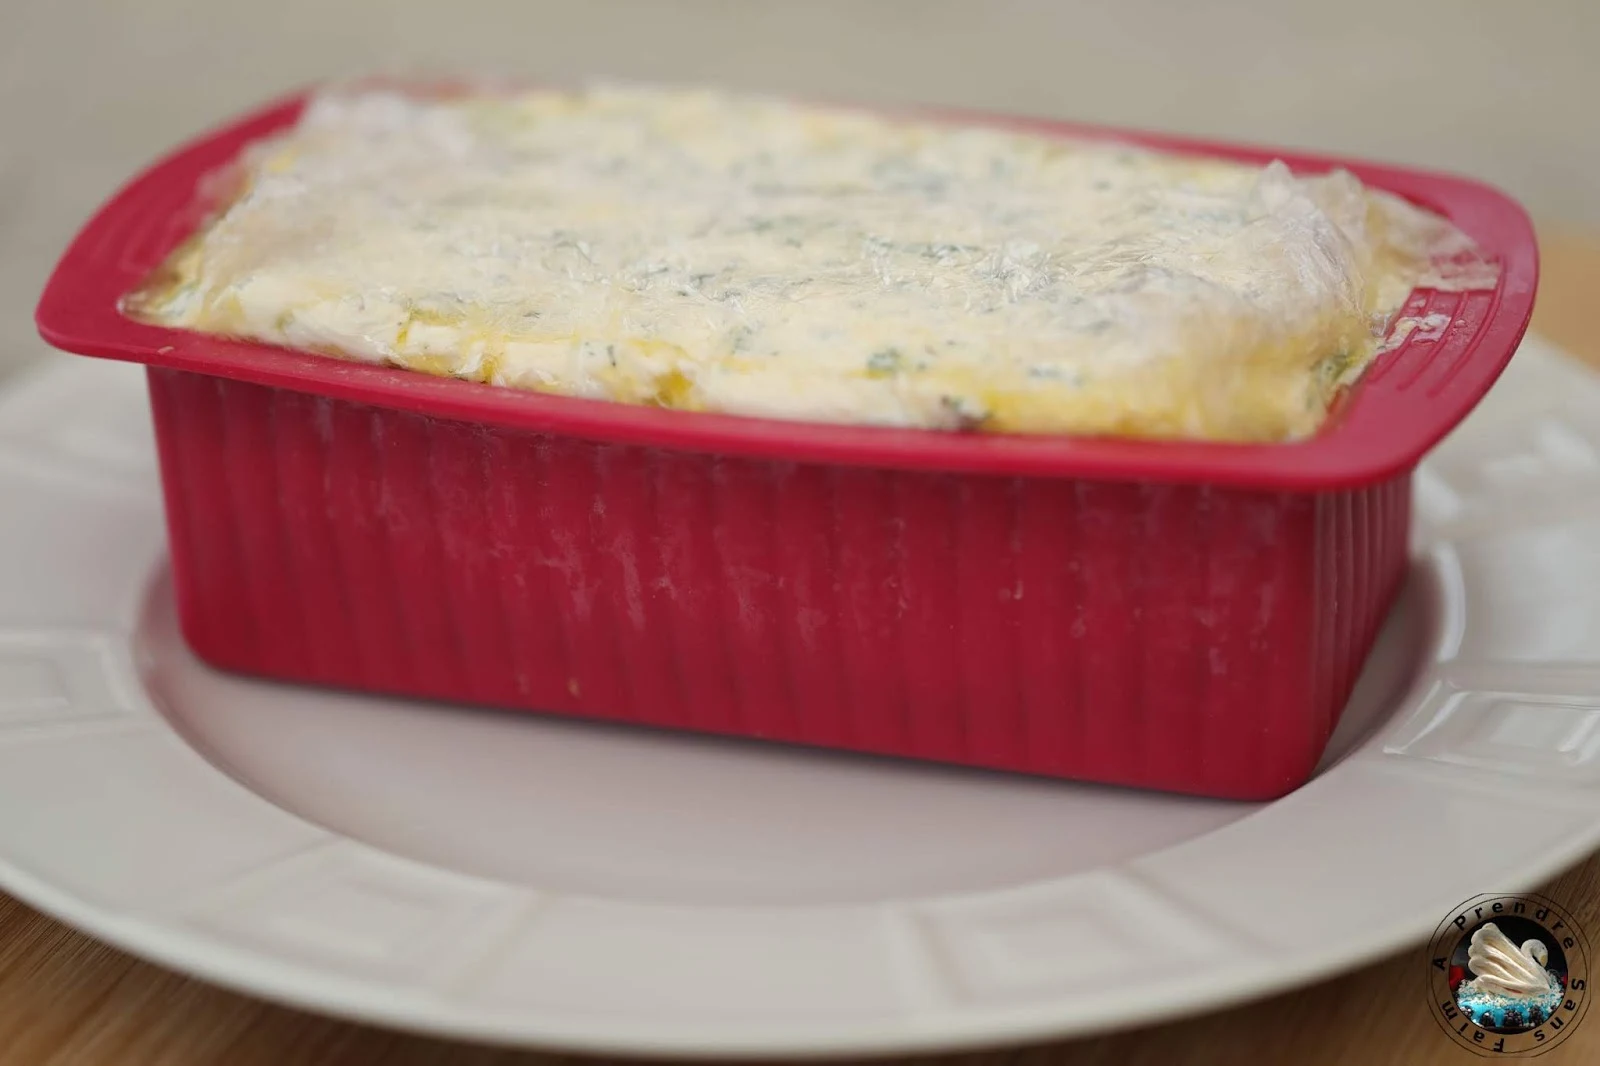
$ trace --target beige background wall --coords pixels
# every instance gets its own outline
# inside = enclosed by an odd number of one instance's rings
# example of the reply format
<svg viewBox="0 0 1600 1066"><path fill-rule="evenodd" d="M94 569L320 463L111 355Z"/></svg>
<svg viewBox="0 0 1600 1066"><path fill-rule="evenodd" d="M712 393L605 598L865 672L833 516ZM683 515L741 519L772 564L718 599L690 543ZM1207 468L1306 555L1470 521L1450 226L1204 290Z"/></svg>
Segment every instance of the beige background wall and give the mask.
<svg viewBox="0 0 1600 1066"><path fill-rule="evenodd" d="M1286 0L820 0L466 0L128 0L0 0L0 373L39 353L30 311L50 263L82 218L124 177L174 141L280 90L330 74L378 69L524 73L559 79L591 74L710 82L856 98L982 106L1313 147L1460 170L1500 183L1539 215L1600 228L1600 0L1346 0L1308 4Z"/></svg>

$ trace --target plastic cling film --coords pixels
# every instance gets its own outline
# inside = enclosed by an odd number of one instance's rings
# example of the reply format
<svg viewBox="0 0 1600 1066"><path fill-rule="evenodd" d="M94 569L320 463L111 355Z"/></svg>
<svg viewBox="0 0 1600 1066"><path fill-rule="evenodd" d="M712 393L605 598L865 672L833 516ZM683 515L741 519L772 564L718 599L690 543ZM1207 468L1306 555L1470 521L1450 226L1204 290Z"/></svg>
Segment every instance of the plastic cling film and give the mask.
<svg viewBox="0 0 1600 1066"><path fill-rule="evenodd" d="M332 90L312 99L297 127L246 152L240 180L214 220L126 303L130 314L167 324L512 387L687 409L820 421L987 431L1099 434L1231 440L1283 440L1315 433L1335 392L1361 373L1414 286L1492 286L1495 272L1452 225L1340 172L1299 178L1280 162L1261 167L987 126L907 119L714 92L603 87L580 92L494 92L429 98L387 89Z"/></svg>

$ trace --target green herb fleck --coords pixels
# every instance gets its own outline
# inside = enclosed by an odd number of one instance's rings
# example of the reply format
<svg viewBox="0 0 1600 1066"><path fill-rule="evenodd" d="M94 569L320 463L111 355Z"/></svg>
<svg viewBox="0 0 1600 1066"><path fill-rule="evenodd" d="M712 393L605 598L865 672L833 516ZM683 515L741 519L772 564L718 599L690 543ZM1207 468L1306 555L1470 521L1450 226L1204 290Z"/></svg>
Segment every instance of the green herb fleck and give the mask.
<svg viewBox="0 0 1600 1066"><path fill-rule="evenodd" d="M869 358L866 364L869 376L877 378L892 376L900 372L902 365L902 354L898 348L889 347L873 353Z"/></svg>
<svg viewBox="0 0 1600 1066"><path fill-rule="evenodd" d="M964 398L944 394L940 398L940 404L955 416L956 422L955 428L959 431L971 431L980 429L990 414L980 406Z"/></svg>
<svg viewBox="0 0 1600 1066"><path fill-rule="evenodd" d="M1318 365L1317 370L1322 386L1326 388L1334 386L1345 376L1355 359L1355 353L1346 348L1342 348L1323 359Z"/></svg>

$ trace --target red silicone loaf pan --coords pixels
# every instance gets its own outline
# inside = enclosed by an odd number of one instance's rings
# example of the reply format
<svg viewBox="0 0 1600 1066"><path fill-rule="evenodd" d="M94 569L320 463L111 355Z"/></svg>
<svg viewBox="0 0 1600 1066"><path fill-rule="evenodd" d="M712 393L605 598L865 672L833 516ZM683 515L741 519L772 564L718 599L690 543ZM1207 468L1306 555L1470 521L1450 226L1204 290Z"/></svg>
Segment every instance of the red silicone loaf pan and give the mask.
<svg viewBox="0 0 1600 1066"><path fill-rule="evenodd" d="M1523 210L1494 189L1450 176L1258 149L1028 120L1032 128L1263 163L1279 157L1302 174L1344 165L1362 179L1448 216L1501 268L1494 291L1413 293L1402 315L1446 315L1450 323L1383 354L1310 441L1251 446L971 434L809 424L675 411L522 392L139 324L118 312L119 301L204 220L203 180L253 140L294 122L303 98L274 105L176 151L119 191L74 240L44 291L36 319L46 340L67 351L147 364L181 627L194 652L214 667L267 678L1232 798L1274 798L1305 782L1318 760L1406 569L1412 469L1493 385L1527 326L1537 278L1536 244Z"/></svg>

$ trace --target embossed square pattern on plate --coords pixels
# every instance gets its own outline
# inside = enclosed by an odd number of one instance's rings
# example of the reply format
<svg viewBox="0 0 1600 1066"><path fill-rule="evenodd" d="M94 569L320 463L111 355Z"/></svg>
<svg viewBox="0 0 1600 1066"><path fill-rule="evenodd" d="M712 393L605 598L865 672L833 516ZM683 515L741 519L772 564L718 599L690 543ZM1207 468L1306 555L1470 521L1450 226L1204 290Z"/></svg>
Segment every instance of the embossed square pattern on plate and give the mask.
<svg viewBox="0 0 1600 1066"><path fill-rule="evenodd" d="M1442 681L1428 694L1411 727L1398 732L1385 746L1388 752L1489 770L1588 783L1600 780L1600 695L1586 697L1460 690Z"/></svg>
<svg viewBox="0 0 1600 1066"><path fill-rule="evenodd" d="M116 668L107 658L115 653L111 643L101 638L66 632L9 633L0 629L0 744L9 736L72 723L120 719L132 713L136 705L131 695L120 691L112 676Z"/></svg>

